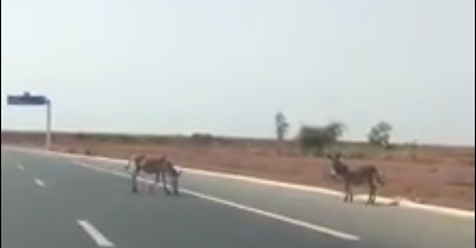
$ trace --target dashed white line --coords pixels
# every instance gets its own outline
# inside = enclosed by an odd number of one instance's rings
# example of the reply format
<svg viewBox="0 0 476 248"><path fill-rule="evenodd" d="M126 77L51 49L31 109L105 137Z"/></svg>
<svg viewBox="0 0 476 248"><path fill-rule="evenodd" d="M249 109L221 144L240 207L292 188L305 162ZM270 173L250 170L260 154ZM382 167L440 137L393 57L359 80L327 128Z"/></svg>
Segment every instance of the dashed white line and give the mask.
<svg viewBox="0 0 476 248"><path fill-rule="evenodd" d="M25 169L23 165L19 164L18 163L17 167L20 171L24 171Z"/></svg>
<svg viewBox="0 0 476 248"><path fill-rule="evenodd" d="M90 235L93 240L95 241L98 246L103 247L114 247L114 244L110 241L103 235L91 224L86 220L77 220L77 223L84 229L86 233Z"/></svg>
<svg viewBox="0 0 476 248"><path fill-rule="evenodd" d="M45 183L41 180L37 178L36 177L35 182L36 184L41 187L45 187Z"/></svg>
<svg viewBox="0 0 476 248"><path fill-rule="evenodd" d="M231 201L208 195L198 192L182 188L181 187L181 191L190 195L210 201L231 207L245 211L250 212L264 216L287 223L320 233L326 234L338 238L352 241L356 241L360 240L360 237L355 235L343 232L314 224L282 215L270 212L238 203ZM83 163L78 162L74 163L81 166L121 177L129 178L129 175L118 171L114 171ZM138 178L138 180L149 183L153 183L153 181L142 178Z"/></svg>

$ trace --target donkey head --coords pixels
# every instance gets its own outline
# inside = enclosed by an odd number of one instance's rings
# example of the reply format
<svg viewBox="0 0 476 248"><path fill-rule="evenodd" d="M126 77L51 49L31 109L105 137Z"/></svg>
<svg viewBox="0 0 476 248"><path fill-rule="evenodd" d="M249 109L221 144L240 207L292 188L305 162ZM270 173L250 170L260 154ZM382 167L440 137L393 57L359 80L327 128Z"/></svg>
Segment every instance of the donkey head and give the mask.
<svg viewBox="0 0 476 248"><path fill-rule="evenodd" d="M339 152L340 153L328 154L327 153L327 158L331 161L330 166L328 166L329 171L333 180L337 180L337 177L347 172L348 169L347 166L342 163L340 159L341 159L341 153Z"/></svg>
<svg viewBox="0 0 476 248"><path fill-rule="evenodd" d="M163 156L161 159L162 163L164 163L168 169L169 173L174 177L177 178L182 174L182 171L177 169L170 160Z"/></svg>

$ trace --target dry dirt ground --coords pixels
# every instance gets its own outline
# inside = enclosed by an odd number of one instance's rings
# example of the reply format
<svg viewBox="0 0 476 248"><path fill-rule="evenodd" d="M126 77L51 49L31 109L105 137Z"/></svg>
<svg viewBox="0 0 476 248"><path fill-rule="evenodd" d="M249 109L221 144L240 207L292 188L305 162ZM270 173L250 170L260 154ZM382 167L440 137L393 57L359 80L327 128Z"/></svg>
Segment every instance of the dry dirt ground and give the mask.
<svg viewBox="0 0 476 248"><path fill-rule="evenodd" d="M166 154L176 163L189 167L239 174L310 185L323 186L339 190L343 187L339 182L335 182L330 178L327 168L328 163L325 159L301 155L292 143L279 146L273 141L223 139L218 142L211 142L184 137L135 137L119 136L72 134L54 134L54 149L69 152L125 158L134 153ZM380 191L380 195L392 197L397 196L404 197L422 203L428 203L475 210L475 178L474 147L465 148L445 147L422 147L409 149L397 148L391 151L378 151L361 144L351 144L339 148L346 150L344 161L353 166L365 164L375 164L388 182ZM37 146L42 144L42 136L38 134L24 133L14 133L2 131L2 144L6 143L27 146ZM358 192L366 192L366 188L360 187Z"/></svg>

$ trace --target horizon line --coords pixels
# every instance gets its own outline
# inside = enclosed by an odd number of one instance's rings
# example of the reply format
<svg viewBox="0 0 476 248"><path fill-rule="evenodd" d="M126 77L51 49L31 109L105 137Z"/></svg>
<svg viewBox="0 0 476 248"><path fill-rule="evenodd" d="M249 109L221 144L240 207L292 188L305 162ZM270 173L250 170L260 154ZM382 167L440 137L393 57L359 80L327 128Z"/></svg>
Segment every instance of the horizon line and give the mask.
<svg viewBox="0 0 476 248"><path fill-rule="evenodd" d="M186 133L143 133L135 132L103 131L72 130L57 130L52 131L52 134L74 134L97 135L119 135L134 136L141 137L139 136L160 137L181 137L188 138L195 134L210 135L214 138L224 138L242 140L276 140L276 138L269 136L265 137L255 136L231 135L217 134L219 133L203 132L197 131ZM430 147L438 147L463 148L474 149L476 145L472 144L431 143L409 142L392 142L390 143L399 146L403 146L408 145L415 144L419 147L429 146ZM46 130L18 129L11 129L13 128L5 129L2 128L1 132L11 132L37 134L44 134ZM339 139L338 143L347 143L368 144L368 141L364 139ZM296 141L296 136L291 138L286 138L285 141Z"/></svg>

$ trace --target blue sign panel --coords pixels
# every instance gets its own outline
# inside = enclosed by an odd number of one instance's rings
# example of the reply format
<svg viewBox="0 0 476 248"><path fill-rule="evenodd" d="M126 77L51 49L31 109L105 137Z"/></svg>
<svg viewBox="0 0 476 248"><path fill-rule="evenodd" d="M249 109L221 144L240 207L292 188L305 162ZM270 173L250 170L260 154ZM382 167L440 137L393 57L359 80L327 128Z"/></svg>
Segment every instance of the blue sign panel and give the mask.
<svg viewBox="0 0 476 248"><path fill-rule="evenodd" d="M7 104L10 105L25 105L29 106L34 105L32 106L45 105L49 103L48 99L44 96L33 96L26 93L23 95L12 95L7 97Z"/></svg>

